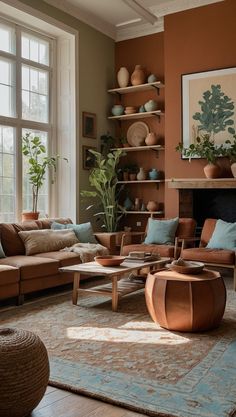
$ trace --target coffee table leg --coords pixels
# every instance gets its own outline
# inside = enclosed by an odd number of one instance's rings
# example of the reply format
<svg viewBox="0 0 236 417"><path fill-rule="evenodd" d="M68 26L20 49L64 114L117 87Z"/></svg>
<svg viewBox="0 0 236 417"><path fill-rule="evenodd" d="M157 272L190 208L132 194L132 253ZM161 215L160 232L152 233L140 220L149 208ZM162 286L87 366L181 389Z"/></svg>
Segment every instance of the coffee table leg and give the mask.
<svg viewBox="0 0 236 417"><path fill-rule="evenodd" d="M78 292L80 281L80 274L79 272L75 272L74 275L73 291L72 296L72 301L74 305L77 305L78 296Z"/></svg>
<svg viewBox="0 0 236 417"><path fill-rule="evenodd" d="M117 311L118 305L118 282L117 284L118 279L117 276L113 276L115 277L112 277L112 311Z"/></svg>

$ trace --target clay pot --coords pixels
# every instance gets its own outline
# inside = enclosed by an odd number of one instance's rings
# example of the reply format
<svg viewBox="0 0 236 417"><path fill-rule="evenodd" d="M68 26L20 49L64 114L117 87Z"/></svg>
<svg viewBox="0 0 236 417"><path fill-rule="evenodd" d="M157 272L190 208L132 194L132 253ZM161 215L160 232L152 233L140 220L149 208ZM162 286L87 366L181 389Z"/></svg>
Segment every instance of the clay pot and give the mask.
<svg viewBox="0 0 236 417"><path fill-rule="evenodd" d="M136 180L137 176L137 174L135 173L129 173L129 180L133 181Z"/></svg>
<svg viewBox="0 0 236 417"><path fill-rule="evenodd" d="M150 132L145 139L145 141L146 145L150 146L155 145L158 143L158 138L155 132Z"/></svg>
<svg viewBox="0 0 236 417"><path fill-rule="evenodd" d="M147 174L145 170L143 170L145 169L141 167L139 170L138 174L137 175L137 180L142 181L142 180L146 180L147 176Z"/></svg>
<svg viewBox="0 0 236 417"><path fill-rule="evenodd" d="M129 82L129 73L126 67L121 67L117 74L117 79L119 87L123 88L128 86Z"/></svg>
<svg viewBox="0 0 236 417"><path fill-rule="evenodd" d="M25 221L38 220L39 214L39 212L23 212L22 215L22 222Z"/></svg>
<svg viewBox="0 0 236 417"><path fill-rule="evenodd" d="M159 173L156 168L151 168L153 169L149 171L148 175L150 180L157 180L159 177Z"/></svg>
<svg viewBox="0 0 236 417"><path fill-rule="evenodd" d="M141 65L137 65L136 64L135 69L131 76L131 84L135 86L136 85L144 84L145 82L146 76L144 70Z"/></svg>
<svg viewBox="0 0 236 417"><path fill-rule="evenodd" d="M236 178L236 162L235 162L231 164L231 170L234 178Z"/></svg>
<svg viewBox="0 0 236 417"><path fill-rule="evenodd" d="M212 179L215 178L219 178L221 174L221 170L220 166L216 164L209 163L204 167L204 171L206 178Z"/></svg>
<svg viewBox="0 0 236 417"><path fill-rule="evenodd" d="M123 179L124 181L128 181L129 179L129 173L126 171L124 171L123 174Z"/></svg>
<svg viewBox="0 0 236 417"><path fill-rule="evenodd" d="M147 204L147 210L151 212L153 211L157 211L158 209L158 203L154 201L152 201L150 200Z"/></svg>

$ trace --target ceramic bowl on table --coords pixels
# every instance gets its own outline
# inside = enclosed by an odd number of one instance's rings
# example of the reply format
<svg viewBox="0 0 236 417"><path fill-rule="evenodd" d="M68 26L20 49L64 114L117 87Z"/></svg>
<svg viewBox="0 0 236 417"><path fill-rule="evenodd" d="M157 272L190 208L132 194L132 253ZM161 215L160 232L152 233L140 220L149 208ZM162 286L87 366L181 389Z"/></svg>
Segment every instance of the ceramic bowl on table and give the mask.
<svg viewBox="0 0 236 417"><path fill-rule="evenodd" d="M167 264L166 266L167 268L179 273L184 274L197 274L201 273L205 265L201 262L190 261L186 261L185 260L184 265L171 264Z"/></svg>
<svg viewBox="0 0 236 417"><path fill-rule="evenodd" d="M103 266L119 266L123 261L124 263L125 258L124 256L106 255L102 256L96 256L94 259L97 263Z"/></svg>

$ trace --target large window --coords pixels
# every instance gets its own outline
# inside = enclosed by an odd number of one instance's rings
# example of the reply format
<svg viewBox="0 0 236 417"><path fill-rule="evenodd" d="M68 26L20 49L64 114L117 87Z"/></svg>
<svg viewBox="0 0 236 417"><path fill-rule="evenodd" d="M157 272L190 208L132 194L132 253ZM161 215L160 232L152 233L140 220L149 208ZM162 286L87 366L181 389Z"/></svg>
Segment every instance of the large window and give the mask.
<svg viewBox="0 0 236 417"><path fill-rule="evenodd" d="M48 153L52 150L52 140L51 136L52 126L51 122L52 96L51 91L53 90L51 85L53 72L52 57L53 40L38 33L33 32L4 20L0 20L0 222L13 221L19 218L22 211L31 211L32 205L31 186L27 177L27 162L21 157L22 137L29 131L33 136L38 135L45 145ZM40 191L38 208L43 217L50 212L50 194L48 179Z"/></svg>

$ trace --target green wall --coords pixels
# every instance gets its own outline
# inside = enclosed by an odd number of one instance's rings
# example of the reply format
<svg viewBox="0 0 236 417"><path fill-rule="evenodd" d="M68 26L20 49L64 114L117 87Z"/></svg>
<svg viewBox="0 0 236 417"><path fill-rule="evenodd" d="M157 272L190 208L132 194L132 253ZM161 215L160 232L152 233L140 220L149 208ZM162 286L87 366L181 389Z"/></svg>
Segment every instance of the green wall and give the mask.
<svg viewBox="0 0 236 417"><path fill-rule="evenodd" d="M115 43L112 39L72 16L42 1L34 0L19 0L23 3L77 30L79 34L78 56L79 86L79 136L77 139L77 167L79 167L77 174L77 221L88 221L88 213L84 211L83 206L80 200L79 191L88 187L88 179L89 171L83 170L82 163L82 145L96 147L100 150L100 135L109 131L113 133L114 126L107 121L107 115L111 106L111 101L106 89L114 87L115 57L114 53ZM82 138L82 111L95 113L97 117L97 139Z"/></svg>

